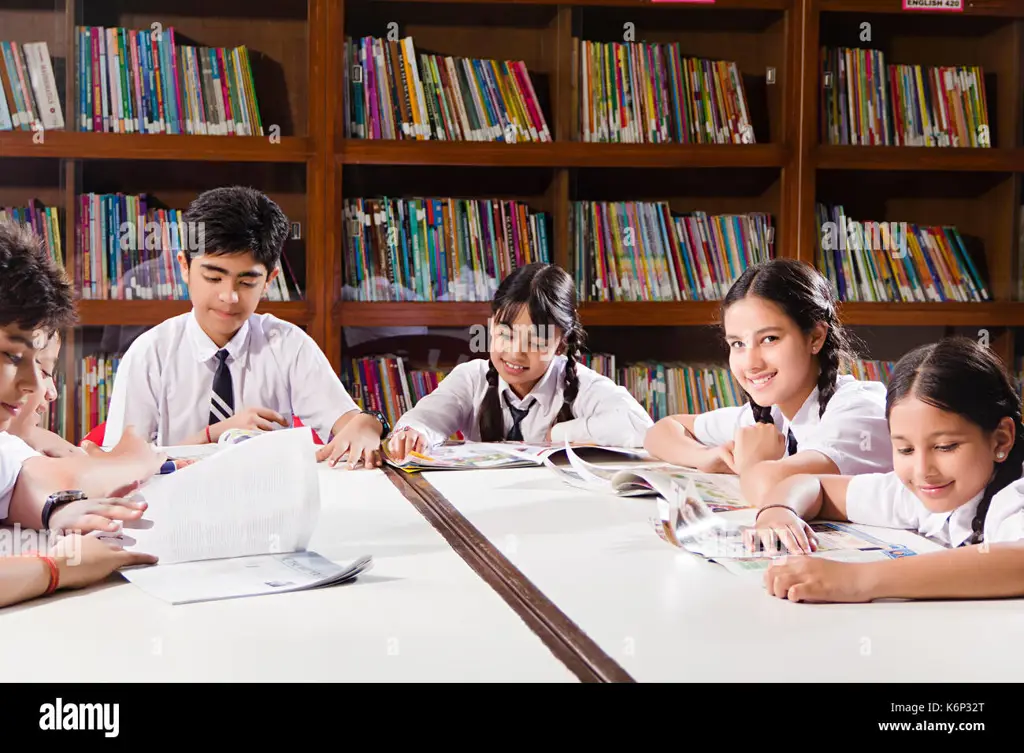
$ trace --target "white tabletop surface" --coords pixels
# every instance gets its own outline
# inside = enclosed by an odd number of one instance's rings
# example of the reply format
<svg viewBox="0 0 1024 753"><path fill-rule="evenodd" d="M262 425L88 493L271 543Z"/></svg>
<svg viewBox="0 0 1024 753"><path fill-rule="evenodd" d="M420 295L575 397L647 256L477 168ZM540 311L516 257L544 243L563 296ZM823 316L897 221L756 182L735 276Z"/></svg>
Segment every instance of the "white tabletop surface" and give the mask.
<svg viewBox="0 0 1024 753"><path fill-rule="evenodd" d="M926 602L893 601L864 604L795 604L766 595L757 576L738 576L661 541L647 520L656 512L654 498L623 498L579 490L562 483L546 468L429 472L424 476L539 589L637 681L883 681L887 682L1018 681L1024 676L1024 653L1019 644L1024 631L1024 600Z"/></svg>
<svg viewBox="0 0 1024 753"><path fill-rule="evenodd" d="M0 679L7 681L346 681L387 682L396 681L573 682L578 681L504 601L450 547L381 471L326 469L321 468L322 516L308 548L343 563L363 554L373 554L375 566L355 582L325 589L174 606L152 597L115 574L109 582L80 591L71 591L0 610Z"/></svg>

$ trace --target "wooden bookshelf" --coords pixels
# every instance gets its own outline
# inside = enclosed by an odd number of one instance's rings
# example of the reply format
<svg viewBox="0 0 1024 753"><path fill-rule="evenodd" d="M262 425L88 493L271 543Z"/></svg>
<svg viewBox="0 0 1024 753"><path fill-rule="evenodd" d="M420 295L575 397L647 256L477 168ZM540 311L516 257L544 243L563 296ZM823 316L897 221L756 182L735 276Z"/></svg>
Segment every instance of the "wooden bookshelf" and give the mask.
<svg viewBox="0 0 1024 753"><path fill-rule="evenodd" d="M182 210L204 189L235 183L250 185L270 195L299 227L286 243L285 254L296 276L303 298L286 302L264 301L259 308L303 327L320 342L330 313L317 286L325 268L323 249L326 216L323 211L323 168L326 152L322 126L328 93L324 74L326 1L281 4L268 0L226 0L216 3L182 0L173 3L120 0L99 4L76 0L28 0L0 9L0 40L48 42L65 122L64 130L0 132L0 206L26 206L30 198L60 209L63 258L79 292L83 281L76 275L79 198L84 192L146 194L152 205ZM156 24L164 31L174 28L177 46L248 47L264 136L233 136L84 132L77 119L79 87L75 54L75 27L83 25L149 30ZM64 336L63 367L69 390L64 412L68 432L80 439L75 401L78 360L111 342L125 344L123 339L190 309L187 300L111 300L82 298L79 303L80 329Z"/></svg>
<svg viewBox="0 0 1024 753"><path fill-rule="evenodd" d="M466 327L487 322L488 303L366 302L343 299L344 201L363 196L454 196L468 198L513 198L547 214L553 261L573 270L570 213L573 201L666 201L674 211L767 212L773 216L775 255L815 262L817 235L816 202L841 203L857 219L958 225L981 257L994 301L983 303L843 303L843 320L884 340L886 332L908 328L940 332L988 330L1001 356L1017 359L1016 328L1024 327L1019 239L1024 173L1024 4L1018 0L966 0L963 13L903 12L901 0L718 0L712 5L624 0L318 0L286 4L268 0L114 0L103 4L74 0L24 0L0 11L0 38L49 43L68 128L44 133L42 144L28 132L0 132L0 205L24 206L30 198L61 209L64 254L74 270L76 198L82 191L144 193L178 209L205 188L232 182L248 183L276 198L302 232L285 246L305 296L302 301L266 303L260 308L307 328L339 371L344 360L342 327ZM74 27L83 24L147 29L155 22L177 29L187 44L249 47L264 124L280 125L280 138L80 133L70 118L79 96L73 58ZM442 141L393 141L345 138L344 37L387 36L390 22L416 43L417 52L525 61L554 141L516 144ZM580 135L576 49L579 40L621 42L625 23L634 24L635 41L678 42L687 55L737 61L750 103L757 143L723 145L585 143ZM932 148L828 145L819 134L819 50L824 45L876 47L892 62L984 67L992 138L991 148ZM601 339L654 343L718 323L719 302L583 302L583 322ZM188 302L82 300L81 321L93 340L102 326L146 327L188 309ZM83 351L69 340L64 359L70 376ZM685 361L697 345L679 336L676 356ZM871 23L872 41L860 42L860 23Z"/></svg>

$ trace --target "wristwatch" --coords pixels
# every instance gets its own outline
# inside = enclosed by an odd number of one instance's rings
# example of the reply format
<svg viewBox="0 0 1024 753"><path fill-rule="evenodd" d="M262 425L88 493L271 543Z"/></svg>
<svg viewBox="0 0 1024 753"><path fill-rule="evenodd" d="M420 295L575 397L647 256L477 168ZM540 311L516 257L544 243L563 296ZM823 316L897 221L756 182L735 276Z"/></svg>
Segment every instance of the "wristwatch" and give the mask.
<svg viewBox="0 0 1024 753"><path fill-rule="evenodd" d="M43 529L50 529L50 520L53 514L57 509L69 503L86 499L87 497L85 493L79 490L66 490L56 492L48 497L43 507L41 516Z"/></svg>
<svg viewBox="0 0 1024 753"><path fill-rule="evenodd" d="M362 410L361 413L373 416L382 424L382 431L380 437L382 440L388 436L391 430L390 425L386 417L382 412L373 410Z"/></svg>

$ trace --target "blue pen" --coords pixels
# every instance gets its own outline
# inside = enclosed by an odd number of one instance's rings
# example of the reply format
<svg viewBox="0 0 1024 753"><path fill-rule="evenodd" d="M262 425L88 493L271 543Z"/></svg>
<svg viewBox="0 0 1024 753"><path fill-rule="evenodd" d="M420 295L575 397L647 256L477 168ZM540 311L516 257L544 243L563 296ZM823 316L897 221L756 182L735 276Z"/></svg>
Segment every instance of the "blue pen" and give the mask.
<svg viewBox="0 0 1024 753"><path fill-rule="evenodd" d="M165 475L175 471L177 468L176 464L174 460L166 460L162 465L159 471L159 475Z"/></svg>

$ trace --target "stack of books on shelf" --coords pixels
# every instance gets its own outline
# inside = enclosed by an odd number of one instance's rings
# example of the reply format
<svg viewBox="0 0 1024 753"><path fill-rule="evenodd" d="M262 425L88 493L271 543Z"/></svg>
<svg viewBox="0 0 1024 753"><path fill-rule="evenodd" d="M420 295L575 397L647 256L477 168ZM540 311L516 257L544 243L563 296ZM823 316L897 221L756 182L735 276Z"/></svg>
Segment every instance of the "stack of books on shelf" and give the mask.
<svg viewBox="0 0 1024 753"><path fill-rule="evenodd" d="M59 130L65 127L59 92L54 77L52 62L47 42L31 42L20 44L13 41L0 41L0 131L22 130L26 131Z"/></svg>
<svg viewBox="0 0 1024 753"><path fill-rule="evenodd" d="M106 421L107 412L117 370L123 354L95 354L81 357L78 364L77 389L75 409L78 437L83 437L96 426Z"/></svg>
<svg viewBox="0 0 1024 753"><path fill-rule="evenodd" d="M506 142L550 142L552 138L530 76L522 60L476 59L428 54L417 54L411 37L395 40L372 37L349 38L345 42L345 77L346 111L344 134L349 138Z"/></svg>
<svg viewBox="0 0 1024 753"><path fill-rule="evenodd" d="M500 281L516 268L534 262L551 263L547 213L533 211L524 203L508 200L430 198L390 199L359 198L345 201L344 283L343 300L374 301L491 301Z"/></svg>
<svg viewBox="0 0 1024 753"><path fill-rule="evenodd" d="M584 142L629 143L734 144L756 142L741 75L736 62L684 57L680 43L605 43L581 40L578 47L578 58L581 136Z"/></svg>
<svg viewBox="0 0 1024 753"><path fill-rule="evenodd" d="M82 297L86 299L117 300L188 300L189 294L177 257L178 251L201 252L205 247L204 229L183 221L183 210L154 207L152 198L147 195L105 194L81 194L76 231L76 279L81 282ZM288 283L301 299L301 292L285 256L283 262L263 298L274 301L290 301L293 295ZM289 275L282 274L286 267Z"/></svg>
<svg viewBox="0 0 1024 753"><path fill-rule="evenodd" d="M849 368L844 370L844 372L852 375L860 381L876 381L887 385L891 378L896 362L889 361L858 359L851 364Z"/></svg>
<svg viewBox="0 0 1024 753"><path fill-rule="evenodd" d="M60 266L64 267L64 256L62 246L62 239L58 209L54 207L48 207L36 200L29 200L28 207L0 207L0 224L11 222L30 226L37 236L43 240L52 259Z"/></svg>
<svg viewBox="0 0 1024 753"><path fill-rule="evenodd" d="M850 48L821 48L821 131L826 142L833 145L886 145L944 147L992 147L983 69L977 66L934 66L887 64L881 50Z"/></svg>
<svg viewBox="0 0 1024 753"><path fill-rule="evenodd" d="M174 28L137 30L80 25L76 29L75 42L79 96L76 109L79 130L98 132L263 136L263 128L247 47L230 48L178 45Z"/></svg>
<svg viewBox="0 0 1024 753"><path fill-rule="evenodd" d="M711 215L701 212L675 216L665 202L575 202L571 205L571 245L574 250L576 286L581 296L590 301L686 301L723 299L734 280L749 266L774 257L774 231L770 214Z"/></svg>
<svg viewBox="0 0 1024 753"><path fill-rule="evenodd" d="M987 287L960 233L953 226L924 226L903 222L858 222L848 218L843 207L817 204L818 229L817 267L830 281L838 298L845 301L928 302L952 301L977 302L991 300Z"/></svg>
<svg viewBox="0 0 1024 753"><path fill-rule="evenodd" d="M410 369L405 358L392 356L346 359L343 365L342 380L351 396L364 410L378 410L385 413L392 427L407 410L416 405L420 399L434 390L446 374L447 370L428 370Z"/></svg>
<svg viewBox="0 0 1024 753"><path fill-rule="evenodd" d="M59 371L54 375L54 379L58 397L42 413L39 424L41 428L51 431L63 437L68 437L65 407L68 399L68 387L64 374Z"/></svg>

